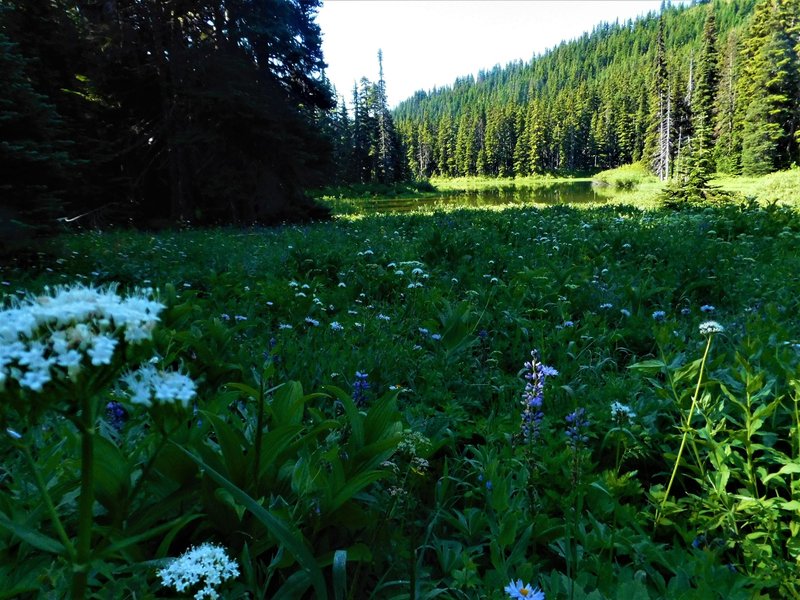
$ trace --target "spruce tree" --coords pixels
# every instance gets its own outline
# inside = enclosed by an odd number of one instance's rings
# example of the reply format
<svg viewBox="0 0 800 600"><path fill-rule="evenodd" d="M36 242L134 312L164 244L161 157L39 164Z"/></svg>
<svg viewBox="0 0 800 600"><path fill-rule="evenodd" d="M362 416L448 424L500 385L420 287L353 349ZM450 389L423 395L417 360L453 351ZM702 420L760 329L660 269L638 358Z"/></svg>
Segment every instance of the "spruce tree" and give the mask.
<svg viewBox="0 0 800 600"><path fill-rule="evenodd" d="M681 173L671 194L673 199L700 200L707 198L709 191L708 182L714 171L713 153L714 143L713 130L715 101L719 79L716 28L713 6L709 5L709 10L705 21L702 47L695 72L690 78L689 92L687 96L691 121L691 133L682 162Z"/></svg>
<svg viewBox="0 0 800 600"><path fill-rule="evenodd" d="M62 131L62 120L46 96L35 90L26 72L27 62L13 42L0 29L0 80L4 81L0 89L0 193L3 199L0 213L0 251L8 251L28 236L55 231L59 217L67 217L61 197L69 178L69 172L78 165L68 153L70 144L59 135Z"/></svg>
<svg viewBox="0 0 800 600"><path fill-rule="evenodd" d="M742 75L739 80L739 95L742 100L737 119L742 131L742 148L741 163L743 173L757 175L787 167L798 158L798 141L796 137L800 108L800 59L797 54L800 49L800 7L796 0L763 0L756 8L742 53L743 58Z"/></svg>

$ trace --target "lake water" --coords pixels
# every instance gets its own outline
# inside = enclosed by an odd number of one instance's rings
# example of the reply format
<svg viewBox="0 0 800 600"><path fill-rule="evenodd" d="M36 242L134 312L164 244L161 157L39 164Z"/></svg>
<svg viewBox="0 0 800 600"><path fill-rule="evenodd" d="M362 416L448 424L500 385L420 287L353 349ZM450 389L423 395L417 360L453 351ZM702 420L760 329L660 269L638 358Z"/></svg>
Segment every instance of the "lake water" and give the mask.
<svg viewBox="0 0 800 600"><path fill-rule="evenodd" d="M426 198L404 199L391 198L363 199L352 201L352 205L359 212L407 212L417 210L432 210L451 207L487 207L498 206L551 205L597 202L606 202L610 195L601 191L589 181L577 181L575 182L560 182L534 187L518 187L514 186L494 189L488 189L461 194L451 194Z"/></svg>

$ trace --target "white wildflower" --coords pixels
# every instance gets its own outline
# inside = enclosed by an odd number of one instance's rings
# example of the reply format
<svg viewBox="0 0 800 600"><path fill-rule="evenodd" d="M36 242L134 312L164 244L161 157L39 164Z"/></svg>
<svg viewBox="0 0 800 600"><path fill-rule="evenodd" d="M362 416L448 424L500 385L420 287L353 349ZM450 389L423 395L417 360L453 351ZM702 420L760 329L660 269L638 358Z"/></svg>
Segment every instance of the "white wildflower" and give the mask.
<svg viewBox="0 0 800 600"><path fill-rule="evenodd" d="M716 333L720 333L724 331L724 327L719 323L715 321L707 321L700 324L699 328L699 332L703 335L710 335Z"/></svg>
<svg viewBox="0 0 800 600"><path fill-rule="evenodd" d="M117 340L106 335L101 335L94 338L92 347L86 352L91 359L91 364L95 366L106 365L110 364L113 357L114 348L118 344Z"/></svg>
<svg viewBox="0 0 800 600"><path fill-rule="evenodd" d="M173 561L166 567L157 571L164 587L173 587L179 593L185 592L190 588L199 584L203 586L193 595L196 600L208 599L215 600L220 597L215 588L228 579L239 577L239 568L237 562L226 555L225 548L208 543L204 543L200 546L191 549Z"/></svg>
<svg viewBox="0 0 800 600"><path fill-rule="evenodd" d="M154 403L161 404L173 404L178 403L187 408L196 394L196 384L191 378L181 372L173 371L159 371L153 366L148 364L135 371L128 373L122 377L121 382L126 387L129 394L131 403L143 405L149 407Z"/></svg>
<svg viewBox="0 0 800 600"><path fill-rule="evenodd" d="M636 414L630 407L617 401L616 401L611 404L611 415L612 419L616 424L621 425L627 424L635 418Z"/></svg>

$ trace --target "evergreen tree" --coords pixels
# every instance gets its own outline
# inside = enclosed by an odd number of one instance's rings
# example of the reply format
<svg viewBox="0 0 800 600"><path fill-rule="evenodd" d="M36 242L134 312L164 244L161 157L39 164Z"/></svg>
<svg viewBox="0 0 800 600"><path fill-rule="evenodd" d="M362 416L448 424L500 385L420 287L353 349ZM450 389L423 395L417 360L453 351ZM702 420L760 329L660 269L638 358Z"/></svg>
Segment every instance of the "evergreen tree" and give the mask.
<svg viewBox="0 0 800 600"><path fill-rule="evenodd" d="M683 171L678 185L679 195L685 199L698 200L706 198L709 191L708 182L714 172L713 153L714 143L713 130L715 101L719 79L716 29L716 25L713 7L709 6L709 10L704 27L703 44L698 63L696 74L693 78L695 84L690 84L689 105L691 116L691 135L687 148Z"/></svg>
<svg viewBox="0 0 800 600"><path fill-rule="evenodd" d="M740 130L735 126L738 100L736 85L739 75L739 39L736 32L731 32L727 39L721 61L720 78L718 92L715 130L716 134L716 143L714 152L716 169L725 173L738 173L740 168L741 146Z"/></svg>
<svg viewBox="0 0 800 600"><path fill-rule="evenodd" d="M739 96L746 100L738 113L742 132L742 169L745 174L762 174L786 167L798 158L797 132L800 107L800 61L798 57L800 8L795 0L763 0L757 7L743 50L743 70L739 86Z"/></svg>
<svg viewBox="0 0 800 600"><path fill-rule="evenodd" d="M175 0L161 2L66 0L42 2L3 0L10 9L10 37L29 48L36 59L30 80L46 82L58 91L51 98L61 110L78 149L87 150L93 169L79 180L100 180L101 195L119 197L129 209L130 216L141 221L170 219L198 222L265 221L320 214L303 194L303 186L321 181L331 149L318 132L319 111L333 107L330 89L322 74L321 34L314 20L320 0L267 0L258 4L245 0L182 2ZM32 37L28 31L46 32Z"/></svg>
<svg viewBox="0 0 800 600"><path fill-rule="evenodd" d="M13 242L20 242L28 235L50 232L56 229L57 219L66 216L61 196L69 178L69 172L77 166L68 153L69 143L59 135L62 131L62 122L54 107L43 94L36 91L27 75L27 62L17 47L0 28L0 78L4 82L0 89L0 190L3 200L0 210L0 251L10 251Z"/></svg>

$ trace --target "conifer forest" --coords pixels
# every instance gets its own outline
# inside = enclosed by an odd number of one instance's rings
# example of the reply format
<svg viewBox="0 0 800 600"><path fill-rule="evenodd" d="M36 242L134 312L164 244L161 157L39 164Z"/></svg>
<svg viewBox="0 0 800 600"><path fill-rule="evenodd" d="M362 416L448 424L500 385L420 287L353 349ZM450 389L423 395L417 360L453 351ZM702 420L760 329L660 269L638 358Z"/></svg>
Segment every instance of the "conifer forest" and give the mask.
<svg viewBox="0 0 800 600"><path fill-rule="evenodd" d="M392 75L382 49L374 48L375 76L337 90L328 78L317 0L0 0L0 600L70 599L599 600L800 598L800 32L800 0L670 0L636 20L607 22L526 60L487 68L389 105Z"/></svg>

